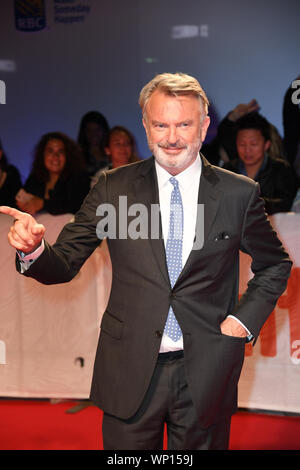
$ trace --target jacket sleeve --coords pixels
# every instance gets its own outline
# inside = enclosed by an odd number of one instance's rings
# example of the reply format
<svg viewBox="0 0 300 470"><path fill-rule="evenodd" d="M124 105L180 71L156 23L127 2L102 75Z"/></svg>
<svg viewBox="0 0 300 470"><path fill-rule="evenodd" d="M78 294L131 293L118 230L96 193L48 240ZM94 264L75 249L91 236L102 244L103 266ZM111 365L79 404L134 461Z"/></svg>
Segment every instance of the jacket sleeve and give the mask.
<svg viewBox="0 0 300 470"><path fill-rule="evenodd" d="M242 236L240 249L251 256L252 260L251 268L254 275L252 279L249 281L247 289L232 313L235 316L242 322L256 338L259 334L260 330L266 320L273 310L279 297L285 290L290 273L292 263L288 255L283 248L264 211L264 203L259 194L259 186L256 182L245 213L242 231Z"/></svg>
<svg viewBox="0 0 300 470"><path fill-rule="evenodd" d="M101 242L102 240L97 232L97 224L100 219L97 215L97 209L100 204L106 202L106 175L103 174L99 181L90 192L84 201L80 209L76 214L73 221L65 225L58 237L56 243L51 247L45 240L45 248L42 254L31 265L28 270L24 272L24 276L31 277L44 284L54 284L68 282L77 274L83 264ZM17 264L17 270L21 272L20 264L17 256L16 262Z"/></svg>

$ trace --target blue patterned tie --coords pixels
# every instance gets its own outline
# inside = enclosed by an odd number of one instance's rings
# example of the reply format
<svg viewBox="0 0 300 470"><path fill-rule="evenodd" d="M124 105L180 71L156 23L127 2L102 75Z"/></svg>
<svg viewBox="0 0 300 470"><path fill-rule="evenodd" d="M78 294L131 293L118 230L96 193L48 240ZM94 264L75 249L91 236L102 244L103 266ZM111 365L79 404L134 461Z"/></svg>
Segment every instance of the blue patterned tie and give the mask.
<svg viewBox="0 0 300 470"><path fill-rule="evenodd" d="M166 247L166 256L169 275L171 286L173 288L182 270L182 256L183 222L183 208L181 196L177 180L172 176L169 181L171 182L174 187L171 194L170 209L169 232ZM182 333L171 306L170 307L164 331L165 334L170 337L174 341L181 339Z"/></svg>

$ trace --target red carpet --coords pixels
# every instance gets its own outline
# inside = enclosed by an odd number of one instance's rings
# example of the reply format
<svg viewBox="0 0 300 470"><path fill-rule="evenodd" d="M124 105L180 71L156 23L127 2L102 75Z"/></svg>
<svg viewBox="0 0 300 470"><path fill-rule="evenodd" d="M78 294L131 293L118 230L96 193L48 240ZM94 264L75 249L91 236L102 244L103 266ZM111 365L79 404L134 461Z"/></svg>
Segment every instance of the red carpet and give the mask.
<svg viewBox="0 0 300 470"><path fill-rule="evenodd" d="M74 414L74 407L78 402L69 401L53 404L48 401L22 400L2 400L0 402L0 450L76 450L102 450L101 425L101 411L93 406L87 406ZM240 412L233 416L230 446L230 450L300 450L300 417L288 417L266 414L259 414Z"/></svg>

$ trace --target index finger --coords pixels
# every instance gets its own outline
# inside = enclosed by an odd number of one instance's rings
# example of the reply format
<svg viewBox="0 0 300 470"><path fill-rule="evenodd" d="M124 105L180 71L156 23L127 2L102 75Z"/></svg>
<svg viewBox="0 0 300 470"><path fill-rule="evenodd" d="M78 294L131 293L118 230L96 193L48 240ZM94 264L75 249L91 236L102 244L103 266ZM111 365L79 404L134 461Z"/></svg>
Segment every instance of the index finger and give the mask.
<svg viewBox="0 0 300 470"><path fill-rule="evenodd" d="M15 218L16 219L21 218L24 214L24 213L14 208L7 206L0 206L0 212L4 214L6 214L10 216Z"/></svg>

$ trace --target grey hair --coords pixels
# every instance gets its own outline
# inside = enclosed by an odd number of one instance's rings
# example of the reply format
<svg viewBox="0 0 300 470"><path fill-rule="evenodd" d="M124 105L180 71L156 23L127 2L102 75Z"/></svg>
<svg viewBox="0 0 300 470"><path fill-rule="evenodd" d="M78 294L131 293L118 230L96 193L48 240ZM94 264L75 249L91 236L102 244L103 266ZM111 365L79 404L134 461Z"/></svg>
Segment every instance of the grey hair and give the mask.
<svg viewBox="0 0 300 470"><path fill-rule="evenodd" d="M149 99L154 91L158 90L168 95L173 96L192 95L198 98L201 104L204 115L208 114L209 101L204 91L198 81L194 77L181 73L163 73L156 76L142 88L139 98L139 104L142 110L143 115L145 116L146 106Z"/></svg>

